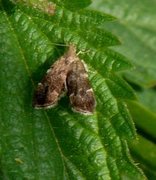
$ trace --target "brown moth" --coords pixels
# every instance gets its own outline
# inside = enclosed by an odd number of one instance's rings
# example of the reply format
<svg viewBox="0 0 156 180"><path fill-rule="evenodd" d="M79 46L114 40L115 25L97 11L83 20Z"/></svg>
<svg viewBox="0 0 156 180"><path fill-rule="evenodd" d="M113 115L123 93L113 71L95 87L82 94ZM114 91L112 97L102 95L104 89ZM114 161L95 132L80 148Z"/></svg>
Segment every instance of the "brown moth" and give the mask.
<svg viewBox="0 0 156 180"><path fill-rule="evenodd" d="M74 60L75 54L75 47L71 45L68 51L53 64L47 72L47 73L40 83L38 85L34 95L34 99L33 104L35 108L48 108L52 107L57 104L58 101L60 96L62 95L65 90L66 87L65 86L67 74L69 70L69 68L71 64L75 59Z"/></svg>
<svg viewBox="0 0 156 180"><path fill-rule="evenodd" d="M73 107L73 110L83 114L89 114L93 113L96 103L93 91L90 85L88 78L87 72L83 63L79 58L76 53L76 49L74 45L70 45L68 51L60 58L55 62L47 72L47 73L40 83L38 85L34 96L34 100L33 105L34 103L35 108L49 108L55 106L63 92L67 91L68 97L69 95L70 102Z"/></svg>
<svg viewBox="0 0 156 180"><path fill-rule="evenodd" d="M71 63L70 68L68 72L67 79L67 84L68 94L70 101L71 105L73 106L73 110L80 113L85 114L92 114L95 108L96 104L95 97L93 91L89 82L88 75L84 65L82 61L77 57L73 63ZM76 57L76 54L75 55Z"/></svg>

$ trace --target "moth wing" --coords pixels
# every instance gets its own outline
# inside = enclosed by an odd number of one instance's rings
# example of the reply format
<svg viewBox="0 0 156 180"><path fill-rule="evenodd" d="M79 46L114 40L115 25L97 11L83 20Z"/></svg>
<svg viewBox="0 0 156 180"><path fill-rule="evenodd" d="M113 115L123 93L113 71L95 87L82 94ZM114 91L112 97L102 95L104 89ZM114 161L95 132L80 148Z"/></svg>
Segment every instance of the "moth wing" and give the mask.
<svg viewBox="0 0 156 180"><path fill-rule="evenodd" d="M67 73L66 71L66 67L64 63L64 57L62 57L53 64L51 68L47 71L47 73L40 83L38 85L34 95L34 100L33 104L35 108L49 108L55 105L58 101L60 96L63 94L65 85L65 81Z"/></svg>
<svg viewBox="0 0 156 180"><path fill-rule="evenodd" d="M79 59L71 64L71 68L68 73L67 78L67 85L68 93L71 105L73 106L73 110L79 112L83 114L92 114L95 108L96 103L94 94L89 82L87 73L84 65Z"/></svg>
<svg viewBox="0 0 156 180"><path fill-rule="evenodd" d="M64 92L66 84L66 80L67 74L69 70L70 64L75 60L76 56L76 50L75 46L71 45L70 44L68 51L60 58L55 62L47 72L47 73L41 82L42 83L39 83L35 93L34 98L33 104L35 108L49 108L55 105L58 101L60 97Z"/></svg>

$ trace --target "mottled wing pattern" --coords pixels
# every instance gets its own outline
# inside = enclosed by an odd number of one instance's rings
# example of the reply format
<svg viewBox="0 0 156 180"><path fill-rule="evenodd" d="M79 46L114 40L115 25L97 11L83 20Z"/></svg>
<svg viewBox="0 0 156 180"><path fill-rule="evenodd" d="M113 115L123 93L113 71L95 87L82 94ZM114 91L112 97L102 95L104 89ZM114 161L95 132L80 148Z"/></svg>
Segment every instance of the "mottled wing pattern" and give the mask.
<svg viewBox="0 0 156 180"><path fill-rule="evenodd" d="M85 67L82 61L77 58L76 61L75 61L71 64L70 69L67 76L67 84L68 94L70 101L71 105L73 106L73 110L85 114L92 114L95 108L96 103L93 91L90 85L87 73L85 69Z"/></svg>
<svg viewBox="0 0 156 180"><path fill-rule="evenodd" d="M65 90L65 86L67 74L71 63L74 61L73 55L75 55L76 51L74 46L70 46L68 51L60 58L55 62L47 72L47 73L40 83L38 85L34 95L34 99L33 104L35 108L49 108L55 105L59 99L59 98L64 91Z"/></svg>
<svg viewBox="0 0 156 180"><path fill-rule="evenodd" d="M79 58L76 53L76 49L75 46L70 45L68 51L60 58L55 62L47 72L47 73L40 83L39 83L35 92L33 104L34 104L35 108L49 108L53 106L58 102L59 98L65 90L67 90L70 101L71 104L74 110L80 113L86 114L90 114L94 111L96 103L94 94L89 82L87 72L83 63Z"/></svg>

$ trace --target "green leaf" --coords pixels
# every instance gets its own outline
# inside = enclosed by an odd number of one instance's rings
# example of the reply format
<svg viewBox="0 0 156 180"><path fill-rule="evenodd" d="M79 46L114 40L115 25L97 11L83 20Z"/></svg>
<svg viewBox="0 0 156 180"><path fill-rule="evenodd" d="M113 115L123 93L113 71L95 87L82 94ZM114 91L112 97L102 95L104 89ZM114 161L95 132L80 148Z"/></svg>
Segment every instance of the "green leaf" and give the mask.
<svg viewBox="0 0 156 180"><path fill-rule="evenodd" d="M140 165L143 169L148 178L154 180L156 177L155 171L156 169L155 165L154 165L156 161L154 157L155 149L155 144L156 132L155 134L156 121L155 106L156 108L155 99L156 95L155 88L151 88L147 89L147 87L153 87L156 83L156 65L155 56L156 52L154 46L155 48L155 39L156 25L154 20L156 16L155 11L155 5L156 5L154 1L141 0L137 1L126 1L118 0L116 1L112 0L110 1L95 1L91 8L98 10L102 12L110 13L115 16L118 17L119 21L112 23L105 23L103 27L108 30L110 30L115 34L119 36L122 43L122 45L117 47L113 47L116 51L125 54L132 61L135 66L134 70L124 73L126 79L135 90L138 97L139 102L133 101L128 101L127 104L133 119L136 125L137 130L140 135L139 141L131 144L130 148L132 152L133 157L138 161Z"/></svg>
<svg viewBox="0 0 156 180"><path fill-rule="evenodd" d="M156 144L155 146L156 133L155 129L156 125L156 114L153 113L146 107L139 103L138 102L128 101L128 106L130 110L130 112L134 120L139 133L139 141L135 141L132 143L131 144L130 148L133 156L140 164L148 178L154 180L156 177L155 168L156 170L156 155L155 157L156 151Z"/></svg>
<svg viewBox="0 0 156 180"><path fill-rule="evenodd" d="M55 3L56 1L56 3L61 5L73 11L75 10L84 8L91 4L91 0L86 0L82 1L76 0L68 1L70 0L54 0Z"/></svg>
<svg viewBox="0 0 156 180"><path fill-rule="evenodd" d="M109 13L115 16L120 20L115 23L108 23L103 26L111 31L119 37L121 42L122 42L122 46L120 46L113 48L119 52L124 54L130 59L131 59L135 66L135 70L131 71L125 73L126 78L130 81L139 85L143 87L150 87L156 85L156 48L155 50L156 42L156 25L155 21L156 17L155 9L156 5L156 2L152 1L144 0L136 0L138 1L130 0L132 1L126 0L125 1L119 0L96 0L91 7L95 9L99 10L103 12Z"/></svg>
<svg viewBox="0 0 156 180"><path fill-rule="evenodd" d="M141 103L145 106L151 111L156 114L156 103L155 99L156 95L156 90L153 88L149 88L151 89L143 89L139 91L136 91L138 96Z"/></svg>
<svg viewBox="0 0 156 180"><path fill-rule="evenodd" d="M0 88L1 105L0 109L1 115L1 123L0 130L1 134L0 147L0 165L1 169L0 174L2 178L13 179L103 179L107 180L112 179L131 179L134 177L138 180L145 179L143 172L135 165L130 156L126 142L135 139L135 129L130 115L125 102L126 99L136 99L132 90L125 81L115 74L116 72L133 67L125 57L110 49L108 47L119 43L118 39L112 34L102 29L98 26L95 26L96 22L104 22L111 19L109 15L91 12L87 15L85 9L80 11L72 12L59 2L55 1L55 10L53 15L44 11L39 8L33 9L33 5L27 7L23 1L13 4L6 0L1 2L0 19L0 32L1 36L0 43L1 47L0 56L0 65L1 69L0 74L1 90ZM96 110L93 115L87 116L72 112L67 97L61 99L55 108L48 110L35 110L32 106L32 99L35 86L41 79L48 67L63 53L63 49L54 45L61 42L68 44L72 43L76 45L78 51L82 50L87 52L81 55L87 65L89 70L89 77L95 92L97 104ZM95 37L99 38L97 43Z"/></svg>
<svg viewBox="0 0 156 180"><path fill-rule="evenodd" d="M138 128L142 130L143 132L147 134L154 139L156 138L156 133L155 129L156 125L156 114L153 113L141 104L137 102L133 101L128 101L128 106L134 120Z"/></svg>
<svg viewBox="0 0 156 180"><path fill-rule="evenodd" d="M33 6L35 8L39 8L37 9L44 10L48 8L48 7L51 8L50 6L53 4L56 4L62 7L62 8L66 8L71 10L72 11L78 10L86 7L91 4L91 0L83 0L85 1L74 0L70 1L66 0L53 0L52 2L47 0L40 0L42 1L35 0L31 0L27 1L23 0L11 0L13 1L11 2L24 4L28 6Z"/></svg>
<svg viewBox="0 0 156 180"><path fill-rule="evenodd" d="M145 173L146 173L150 180L154 180L156 177L156 171L155 173L156 165L156 145L147 139L143 137L140 135L138 135L138 139L137 141L133 141L130 146L132 154L138 162L141 162L140 166L143 168Z"/></svg>

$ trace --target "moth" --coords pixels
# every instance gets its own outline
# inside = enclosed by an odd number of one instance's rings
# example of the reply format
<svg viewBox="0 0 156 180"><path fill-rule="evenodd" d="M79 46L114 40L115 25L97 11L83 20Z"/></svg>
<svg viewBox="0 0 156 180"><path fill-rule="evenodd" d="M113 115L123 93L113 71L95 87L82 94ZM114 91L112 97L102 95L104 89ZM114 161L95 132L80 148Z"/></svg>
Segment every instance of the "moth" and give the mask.
<svg viewBox="0 0 156 180"><path fill-rule="evenodd" d="M56 105L60 97L66 89L66 84L65 84L68 71L71 64L74 60L75 50L74 46L70 46L68 51L53 64L47 72L45 76L42 80L38 85L34 95L33 106L36 108L48 108L52 107Z"/></svg>
<svg viewBox="0 0 156 180"><path fill-rule="evenodd" d="M49 108L57 104L57 103L63 92L67 92L67 94L69 97L70 102L73 108L73 110L83 114L89 114L93 113L94 110L96 105L95 97L93 91L91 87L88 79L88 75L84 65L82 61L81 61L76 53L76 49L74 45L70 45L68 51L60 58L55 62L47 72L47 73L40 83L39 83L35 92L34 99L34 104L35 108Z"/></svg>

